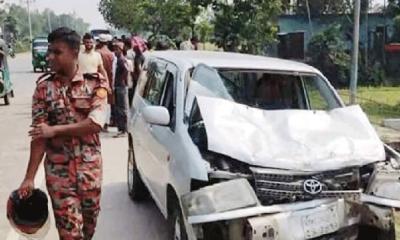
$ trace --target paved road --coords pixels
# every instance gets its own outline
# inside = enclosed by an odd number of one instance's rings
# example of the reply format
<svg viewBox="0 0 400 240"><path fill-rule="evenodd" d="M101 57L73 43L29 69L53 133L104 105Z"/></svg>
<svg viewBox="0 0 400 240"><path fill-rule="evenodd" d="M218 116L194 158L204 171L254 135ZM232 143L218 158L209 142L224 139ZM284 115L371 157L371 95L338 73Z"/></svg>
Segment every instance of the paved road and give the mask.
<svg viewBox="0 0 400 240"><path fill-rule="evenodd" d="M95 240L166 240L166 222L152 201L139 204L132 203L127 195L126 178L127 140L123 138L115 139L110 134L102 134L102 140L104 163L104 176L102 200L101 204L102 210L100 214ZM31 59L29 54L23 54L10 61L12 78L15 92L15 98L11 98L11 106L4 106L0 98L0 239L11 240L22 240L15 232L10 229L9 224L5 216L6 201L10 192L18 187L24 175L29 155L29 139L27 134L30 123L30 111L31 97L35 86L35 82L40 74L34 74L30 63ZM35 180L36 186L45 189L42 166ZM58 239L53 220L52 225L46 240Z"/></svg>

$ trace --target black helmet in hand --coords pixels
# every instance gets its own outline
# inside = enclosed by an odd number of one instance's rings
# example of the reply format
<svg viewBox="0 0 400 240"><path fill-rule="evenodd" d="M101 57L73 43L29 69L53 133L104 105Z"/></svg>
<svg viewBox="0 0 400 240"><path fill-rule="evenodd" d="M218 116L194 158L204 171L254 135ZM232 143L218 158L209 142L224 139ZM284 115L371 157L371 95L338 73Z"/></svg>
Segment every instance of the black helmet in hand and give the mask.
<svg viewBox="0 0 400 240"><path fill-rule="evenodd" d="M20 234L27 237L32 238L40 238L44 237L47 233L49 229L49 220L48 201L47 197L45 193L39 189L34 189L29 197L21 199L18 194L18 190L13 191L10 196L7 203L7 217L10 223L15 230Z"/></svg>

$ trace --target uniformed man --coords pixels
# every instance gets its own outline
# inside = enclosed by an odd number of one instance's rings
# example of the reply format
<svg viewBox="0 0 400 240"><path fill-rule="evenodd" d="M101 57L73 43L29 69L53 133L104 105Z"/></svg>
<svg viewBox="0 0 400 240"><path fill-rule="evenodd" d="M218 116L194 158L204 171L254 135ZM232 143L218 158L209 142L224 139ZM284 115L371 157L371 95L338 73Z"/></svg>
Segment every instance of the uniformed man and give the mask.
<svg viewBox="0 0 400 240"><path fill-rule="evenodd" d="M39 79L33 96L32 113L32 129L28 132L31 137L30 158L25 177L19 189L20 198L28 197L34 186L34 179L39 165L45 154L45 160L44 164L47 188L50 195L60 239L65 240L90 240L94 235L99 209L102 175L102 160L100 146L99 133L103 126L106 119L105 109L109 85L106 79L99 74L82 74L78 67L78 58L80 43L80 36L73 30L64 27L56 30L49 34L48 39L49 43L48 58L53 73L44 75Z"/></svg>

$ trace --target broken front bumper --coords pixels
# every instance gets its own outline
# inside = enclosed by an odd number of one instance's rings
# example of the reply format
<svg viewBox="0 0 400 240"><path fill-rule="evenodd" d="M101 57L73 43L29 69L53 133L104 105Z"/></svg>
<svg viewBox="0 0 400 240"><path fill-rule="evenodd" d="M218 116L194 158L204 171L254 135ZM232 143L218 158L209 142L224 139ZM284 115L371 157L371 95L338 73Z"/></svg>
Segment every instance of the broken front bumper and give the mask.
<svg viewBox="0 0 400 240"><path fill-rule="evenodd" d="M182 198L183 205L188 222L193 226L198 238L202 239L201 225L214 222L225 222L231 236L235 236L234 240L278 239L291 240L313 239L323 235L331 234L335 234L344 230L356 227L361 221L362 214L360 208L364 203L399 208L400 206L400 201L383 199L366 195L360 193L359 198L357 199L348 200L333 198L283 204L279 204L268 206L262 206L258 201L253 190L246 179L238 179L217 184L198 190L188 194ZM348 232L343 239L353 239L358 236L356 229Z"/></svg>
<svg viewBox="0 0 400 240"><path fill-rule="evenodd" d="M276 205L267 207L260 207L260 206L219 213L195 216L189 216L188 221L191 224L201 224L226 220L235 223L230 226L230 232L237 232L236 236L240 236L244 232L246 232L246 238L236 238L239 239L274 239L297 240L309 239L335 232L341 229L349 227L359 223L360 217L353 209L354 205L343 200L324 199L326 200L316 200L308 202ZM240 218L242 222L236 222Z"/></svg>

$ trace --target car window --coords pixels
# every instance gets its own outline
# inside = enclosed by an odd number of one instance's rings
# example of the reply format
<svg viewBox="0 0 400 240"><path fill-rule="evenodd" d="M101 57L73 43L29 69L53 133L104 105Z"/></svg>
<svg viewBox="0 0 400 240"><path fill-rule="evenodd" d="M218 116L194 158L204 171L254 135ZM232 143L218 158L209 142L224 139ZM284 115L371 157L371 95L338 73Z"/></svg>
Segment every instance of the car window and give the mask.
<svg viewBox="0 0 400 240"><path fill-rule="evenodd" d="M316 110L328 110L337 107L338 103L336 100L326 93L329 91L327 84L322 84L321 81L317 81L314 76L305 76L303 77L302 77L305 89L307 94L307 98L308 104L309 104L311 109Z"/></svg>
<svg viewBox="0 0 400 240"><path fill-rule="evenodd" d="M143 94L143 98L147 100L150 104L155 105L159 105L161 98L164 84L165 80L166 68L166 64L165 62L157 61L152 61L148 63L146 75L146 79L147 79Z"/></svg>
<svg viewBox="0 0 400 240"><path fill-rule="evenodd" d="M173 130L175 129L176 111L176 90L175 92L176 86L176 78L172 72L167 71L165 76L165 81L163 89L163 94L161 100L160 105L165 107L167 108L171 118L170 125L171 129Z"/></svg>
<svg viewBox="0 0 400 240"><path fill-rule="evenodd" d="M230 95L226 85L224 83L223 76L219 74L217 70L215 69L202 64L199 64L195 69L192 75L192 77L198 84L198 89L202 89L206 91L212 90L209 92L217 97L218 97L226 99L231 99L232 97Z"/></svg>

